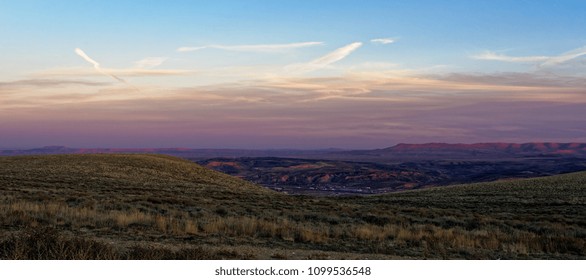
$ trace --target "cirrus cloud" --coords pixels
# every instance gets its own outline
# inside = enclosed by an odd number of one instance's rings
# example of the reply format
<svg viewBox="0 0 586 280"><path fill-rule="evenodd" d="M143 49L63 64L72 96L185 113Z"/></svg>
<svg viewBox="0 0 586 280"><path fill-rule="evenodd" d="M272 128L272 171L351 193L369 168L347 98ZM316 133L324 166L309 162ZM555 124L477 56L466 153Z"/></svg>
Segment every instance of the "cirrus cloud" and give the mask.
<svg viewBox="0 0 586 280"><path fill-rule="evenodd" d="M378 38L370 40L371 43L380 44L384 45L389 44L396 42L396 39L390 38Z"/></svg>
<svg viewBox="0 0 586 280"><path fill-rule="evenodd" d="M135 62L135 64L136 68L147 69L153 68L158 66L165 62L168 58L166 57L148 57L141 60Z"/></svg>
<svg viewBox="0 0 586 280"><path fill-rule="evenodd" d="M294 72L309 72L321 69L326 67L332 64L345 58L363 45L363 42L355 42L337 49L325 55L307 63L297 64L290 65L285 67L287 71Z"/></svg>
<svg viewBox="0 0 586 280"><path fill-rule="evenodd" d="M586 46L584 47L578 48L564 53L556 56L510 56L489 51L476 55L471 56L473 59L498 61L516 63L536 63L538 67L550 67L558 65L563 64L570 61L580 57L586 55Z"/></svg>
<svg viewBox="0 0 586 280"><path fill-rule="evenodd" d="M217 49L229 51L250 52L281 52L299 48L309 47L323 45L323 42L298 42L300 43L277 44L265 44L243 45L210 45L194 47L181 47L176 50L179 52L191 52L200 50L205 49Z"/></svg>

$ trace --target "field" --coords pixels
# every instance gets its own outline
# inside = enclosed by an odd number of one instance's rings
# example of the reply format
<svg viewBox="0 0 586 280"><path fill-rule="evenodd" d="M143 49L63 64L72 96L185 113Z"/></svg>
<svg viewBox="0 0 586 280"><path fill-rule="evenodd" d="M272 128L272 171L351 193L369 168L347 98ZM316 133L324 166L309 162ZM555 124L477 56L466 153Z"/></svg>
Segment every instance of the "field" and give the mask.
<svg viewBox="0 0 586 280"><path fill-rule="evenodd" d="M586 172L574 173L541 178L523 179L453 186L362 197L327 197L293 196L275 192L233 177L207 169L183 159L158 155L54 155L36 156L0 157L0 258L5 259L586 259Z"/></svg>

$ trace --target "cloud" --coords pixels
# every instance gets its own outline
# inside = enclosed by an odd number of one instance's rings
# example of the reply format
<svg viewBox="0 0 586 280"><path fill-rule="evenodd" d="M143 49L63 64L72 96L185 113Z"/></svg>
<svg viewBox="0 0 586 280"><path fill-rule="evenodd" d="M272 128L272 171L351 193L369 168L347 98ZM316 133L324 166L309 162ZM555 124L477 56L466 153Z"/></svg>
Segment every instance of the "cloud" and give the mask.
<svg viewBox="0 0 586 280"><path fill-rule="evenodd" d="M137 68L144 69L148 69L156 67L160 65L165 62L168 58L166 57L148 57L141 60L135 62L135 67Z"/></svg>
<svg viewBox="0 0 586 280"><path fill-rule="evenodd" d="M371 43L380 44L384 45L389 44L396 42L396 40L392 38L376 38L378 39L374 39L370 40Z"/></svg>
<svg viewBox="0 0 586 280"><path fill-rule="evenodd" d="M362 46L364 44L361 42L355 42L342 47L337 49L327 54L308 63L290 65L286 67L286 70L296 72L308 72L313 71L327 67L327 66L343 59Z"/></svg>
<svg viewBox="0 0 586 280"><path fill-rule="evenodd" d="M46 79L28 79L26 80L21 80L9 82L0 82L0 88L26 87L42 87L65 86L72 85L93 86L100 86L107 85L107 83L95 82L79 80L68 80Z"/></svg>
<svg viewBox="0 0 586 280"><path fill-rule="evenodd" d="M130 76L140 77L141 76L180 76L192 74L196 72L191 70L169 69L110 69L111 72L119 75Z"/></svg>
<svg viewBox="0 0 586 280"><path fill-rule="evenodd" d="M299 146L306 142L326 145L342 145L346 143L372 143L381 147L390 139L397 141L485 141L523 137L547 140L558 135L584 137L583 123L586 92L578 77L573 78L574 84L547 75L502 73L489 76L420 76L404 77L389 75L383 78L372 79L368 76L303 77L264 81L247 81L241 84L211 85L196 87L174 88L179 85L141 88L142 94L125 94L129 90L119 87L51 87L4 89L0 86L0 114L3 136L9 135L14 142L39 138L39 132L50 126L57 138L40 137L44 141L58 142L73 139L87 145L104 138L129 142L108 142L113 145L131 145L156 140L171 146L180 145L164 140L171 139L214 146L235 145L244 141L269 145ZM25 84L47 84L47 81L21 81ZM79 138L79 130L87 129L89 135ZM84 71L97 75L94 69L87 67ZM563 132L562 129L582 129L575 132Z"/></svg>
<svg viewBox="0 0 586 280"><path fill-rule="evenodd" d="M302 48L307 47L323 45L323 42L298 42L300 43L278 44L268 44L246 45L211 45L195 47L181 47L176 50L179 52L190 52L209 48L212 49L219 49L229 51L254 52L280 52L298 48Z"/></svg>
<svg viewBox="0 0 586 280"><path fill-rule="evenodd" d="M76 47L75 51L78 55L91 64L93 64L94 69L100 73L104 75L109 76L116 80L126 84L129 85L128 82L121 78L117 76L110 73L108 73L102 70L98 62L97 62L91 58L82 50Z"/></svg>
<svg viewBox="0 0 586 280"><path fill-rule="evenodd" d="M482 85L520 86L523 87L548 88L556 88L561 91L564 89L577 90L581 88L586 88L586 80L580 77L552 75L541 73L504 72L500 73L484 74L454 73L444 75L439 75L431 76L429 77L456 83L464 83Z"/></svg>
<svg viewBox="0 0 586 280"><path fill-rule="evenodd" d="M576 49L575 49L557 56L509 56L489 51L476 55L472 56L472 58L482 60L488 60L508 62L517 63L537 63L538 67L550 67L562 64L575 59L581 56L586 55L586 46Z"/></svg>
<svg viewBox="0 0 586 280"><path fill-rule="evenodd" d="M203 46L199 47L181 47L176 50L178 52L190 52L199 50L209 48L206 46Z"/></svg>
<svg viewBox="0 0 586 280"><path fill-rule="evenodd" d="M340 48L330 53L309 63L317 66L323 67L336 62L343 59L362 46L362 42L355 42Z"/></svg>
<svg viewBox="0 0 586 280"><path fill-rule="evenodd" d="M540 65L538 66L543 67L554 66L560 64L562 64L568 61L572 60L581 56L586 55L586 45L585 47L579 48L565 53L558 56L551 57Z"/></svg>
<svg viewBox="0 0 586 280"><path fill-rule="evenodd" d="M508 62L519 62L524 63L526 62L531 63L544 62L551 58L547 56L533 56L517 57L504 55L489 51L485 52L477 55L472 56L472 58L480 60L488 60Z"/></svg>
<svg viewBox="0 0 586 280"><path fill-rule="evenodd" d="M120 75L128 77L165 76L181 76L196 73L196 71L173 69L151 69L132 68L128 69L101 69L104 71L117 76ZM58 68L35 73L35 76L42 77L85 77L90 76L103 75L103 72L89 71L88 69L78 68Z"/></svg>

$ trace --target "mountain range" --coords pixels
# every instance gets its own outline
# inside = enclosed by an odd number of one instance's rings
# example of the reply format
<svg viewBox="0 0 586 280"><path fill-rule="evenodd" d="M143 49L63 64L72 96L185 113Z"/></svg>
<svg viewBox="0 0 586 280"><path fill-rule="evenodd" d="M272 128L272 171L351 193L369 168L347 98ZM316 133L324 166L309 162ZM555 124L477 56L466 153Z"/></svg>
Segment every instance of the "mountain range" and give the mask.
<svg viewBox="0 0 586 280"><path fill-rule="evenodd" d="M408 161L457 159L464 160L499 160L519 158L540 157L575 157L582 158L586 157L586 143L563 143L541 142L534 142L530 143L487 143L465 144L432 143L420 144L398 144L394 146L382 149L345 151L330 153L328 158L332 159L353 160L360 160L390 162L399 162Z"/></svg>
<svg viewBox="0 0 586 280"><path fill-rule="evenodd" d="M48 146L40 148L0 150L0 155L33 155L56 154L84 154L107 153L126 153L130 154L139 153L166 154L186 158L203 159L221 157L271 157L355 160L382 161L404 161L446 159L496 159L500 160L514 158L541 157L586 157L586 143L567 143L534 142L521 144L513 143L487 143L465 144L432 143L420 144L398 144L394 146L380 149L358 150L325 149L317 150L276 149L268 150L230 149L202 149L180 148L72 148L61 146Z"/></svg>

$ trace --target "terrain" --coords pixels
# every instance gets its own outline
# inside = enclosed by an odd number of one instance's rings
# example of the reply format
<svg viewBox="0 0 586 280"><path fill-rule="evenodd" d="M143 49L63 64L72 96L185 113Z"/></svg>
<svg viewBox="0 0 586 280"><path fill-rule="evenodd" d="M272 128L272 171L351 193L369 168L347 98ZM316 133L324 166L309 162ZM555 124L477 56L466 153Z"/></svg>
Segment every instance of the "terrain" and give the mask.
<svg viewBox="0 0 586 280"><path fill-rule="evenodd" d="M80 149L57 146L23 150L1 150L0 155L10 156L18 155L83 154L121 154L164 154L188 159L211 169L241 178L275 190L292 194L333 195L374 194L466 183L484 182L509 179L539 177L581 171L586 171L586 143L551 143L535 142L521 144L507 143L450 144L440 143L416 144L400 144L383 149L365 150L339 150L335 149L313 150L291 150L195 149L177 148L143 149L114 149L108 148Z"/></svg>
<svg viewBox="0 0 586 280"><path fill-rule="evenodd" d="M219 157L305 157L313 157L334 152L341 151L337 149L311 150L280 149L270 150L225 149L201 149L179 148L73 148L62 146L45 146L45 147L29 149L0 149L0 156L31 155L46 155L69 154L161 154L185 158L190 158L198 160L203 159Z"/></svg>
<svg viewBox="0 0 586 280"><path fill-rule="evenodd" d="M314 159L270 158L260 157L254 158L246 157L244 158L216 158L197 161L197 163L214 170L239 177L275 190L292 194L331 195L347 195L372 194L425 188L455 184L483 182L508 179L538 177L586 170L586 160L572 157L515 159L498 161L473 160L437 160L391 163L358 162Z"/></svg>
<svg viewBox="0 0 586 280"><path fill-rule="evenodd" d="M436 143L418 144L398 144L389 148L366 150L350 150L332 149L310 150L281 149L265 150L227 149L201 149L179 148L128 148L124 149L116 148L72 148L61 146L49 146L31 149L0 149L0 156L31 155L76 154L116 153L137 154L163 154L185 158L200 160L221 157L229 158L248 157L272 157L317 159L351 161L378 162L392 163L403 162L438 160L450 159L455 160L504 160L518 158L557 157L565 157L586 158L586 143L561 143L536 142L523 144L511 143L493 143L459 144Z"/></svg>
<svg viewBox="0 0 586 280"><path fill-rule="evenodd" d="M5 259L425 259L586 259L586 173L582 172L538 178L510 180L460 185L376 195L327 197L283 194L237 178L208 169L184 159L161 155L57 155L0 157L0 258Z"/></svg>
<svg viewBox="0 0 586 280"><path fill-rule="evenodd" d="M331 153L330 159L359 160L381 162L392 162L440 160L450 159L455 160L506 160L524 158L541 158L545 157L552 158L569 157L582 158L586 158L586 143L562 143L540 142L534 142L532 143L487 143L465 144L432 143L422 144L400 144L390 147L382 149L347 151L343 151Z"/></svg>

